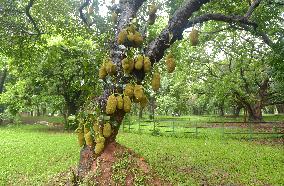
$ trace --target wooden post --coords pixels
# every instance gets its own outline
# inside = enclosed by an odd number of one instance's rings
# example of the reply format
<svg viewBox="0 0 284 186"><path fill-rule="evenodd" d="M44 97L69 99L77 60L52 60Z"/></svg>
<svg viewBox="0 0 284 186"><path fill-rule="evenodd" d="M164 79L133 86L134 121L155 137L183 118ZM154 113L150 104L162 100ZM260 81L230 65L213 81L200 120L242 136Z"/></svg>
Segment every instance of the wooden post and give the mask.
<svg viewBox="0 0 284 186"><path fill-rule="evenodd" d="M225 137L225 131L224 120L222 123L222 139L226 138Z"/></svg>

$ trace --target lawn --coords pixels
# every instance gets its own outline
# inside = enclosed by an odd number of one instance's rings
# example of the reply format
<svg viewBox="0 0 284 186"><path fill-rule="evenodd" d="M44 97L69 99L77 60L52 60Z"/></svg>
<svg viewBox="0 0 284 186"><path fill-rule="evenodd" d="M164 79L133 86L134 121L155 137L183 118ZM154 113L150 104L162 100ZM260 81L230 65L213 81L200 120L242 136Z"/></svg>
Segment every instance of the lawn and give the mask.
<svg viewBox="0 0 284 186"><path fill-rule="evenodd" d="M194 185L206 184L211 185L263 185L267 184L276 185L284 185L284 147L280 145L269 146L250 142L228 139L195 137L189 138L179 138L163 136L152 136L148 134L141 134L125 133L121 132L118 137L118 142L132 149L139 154L143 156L153 169L162 177L175 184ZM63 132L57 132L48 126L38 125L17 125L11 126L0 127L0 133L1 137L0 146L1 150L0 159L0 185L43 185L55 175L61 172L68 171L69 167L75 166L78 162L80 149L77 143L75 134Z"/></svg>
<svg viewBox="0 0 284 186"><path fill-rule="evenodd" d="M226 140L201 138L180 138L160 136L158 137L143 134L119 133L118 142L132 149L139 154L143 156L158 173L159 175L173 183L188 185L271 185L284 185L284 147L279 145L275 146L262 145L249 142L244 142L228 139Z"/></svg>
<svg viewBox="0 0 284 186"><path fill-rule="evenodd" d="M75 165L78 161L79 157L79 148L74 134L50 131L47 126L39 125L19 125L17 126L12 126L0 127L0 137L1 135L0 146L1 151L0 158L0 185L41 185L46 182L55 175L60 172L65 171L70 167Z"/></svg>

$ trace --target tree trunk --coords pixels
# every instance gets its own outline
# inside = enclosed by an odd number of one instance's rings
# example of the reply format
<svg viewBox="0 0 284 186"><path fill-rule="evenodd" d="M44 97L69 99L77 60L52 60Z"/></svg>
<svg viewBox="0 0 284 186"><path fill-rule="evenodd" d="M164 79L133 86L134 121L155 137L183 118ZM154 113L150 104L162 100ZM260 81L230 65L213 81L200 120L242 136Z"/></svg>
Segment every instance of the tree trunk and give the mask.
<svg viewBox="0 0 284 186"><path fill-rule="evenodd" d="M248 110L249 118L250 121L262 121L263 117L262 119L262 107L259 101L258 103L254 105L249 107L247 110Z"/></svg>
<svg viewBox="0 0 284 186"><path fill-rule="evenodd" d="M240 113L240 112L242 108L241 106L235 106L233 109L233 113L234 117L239 117Z"/></svg>
<svg viewBox="0 0 284 186"><path fill-rule="evenodd" d="M219 114L220 116L224 116L225 115L224 111L224 107L222 106L220 106L219 109Z"/></svg>
<svg viewBox="0 0 284 186"><path fill-rule="evenodd" d="M139 119L142 119L143 115L143 110L140 106L139 111Z"/></svg>
<svg viewBox="0 0 284 186"><path fill-rule="evenodd" d="M280 114L284 114L284 104L280 104L276 105L276 107L279 115Z"/></svg>
<svg viewBox="0 0 284 186"><path fill-rule="evenodd" d="M5 68L3 72L1 73L0 80L0 94L2 94L4 90L4 86L7 75L8 72L6 68ZM3 113L5 108L4 105L0 105L0 113Z"/></svg>

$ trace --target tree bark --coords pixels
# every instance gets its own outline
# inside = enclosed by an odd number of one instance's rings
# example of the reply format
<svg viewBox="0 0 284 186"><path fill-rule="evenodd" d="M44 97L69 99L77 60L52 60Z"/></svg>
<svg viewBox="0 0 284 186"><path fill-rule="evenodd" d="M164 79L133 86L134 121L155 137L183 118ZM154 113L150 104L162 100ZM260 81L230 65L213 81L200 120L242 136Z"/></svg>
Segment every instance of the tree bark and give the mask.
<svg viewBox="0 0 284 186"><path fill-rule="evenodd" d="M284 114L284 104L280 104L276 105L276 107L279 115L280 114Z"/></svg>
<svg viewBox="0 0 284 186"><path fill-rule="evenodd" d="M6 67L1 74L0 79L0 94L2 94L4 90L4 86L8 71ZM0 113L3 113L5 108L4 107L3 105L0 105Z"/></svg>

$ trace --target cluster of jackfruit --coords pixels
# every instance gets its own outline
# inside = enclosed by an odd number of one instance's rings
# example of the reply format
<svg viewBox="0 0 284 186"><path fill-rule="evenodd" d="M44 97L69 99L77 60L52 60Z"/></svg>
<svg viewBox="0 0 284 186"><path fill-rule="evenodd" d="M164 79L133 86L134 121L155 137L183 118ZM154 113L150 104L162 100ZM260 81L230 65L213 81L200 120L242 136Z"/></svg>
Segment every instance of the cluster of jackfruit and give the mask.
<svg viewBox="0 0 284 186"><path fill-rule="evenodd" d="M192 46L196 46L197 45L199 40L198 41L199 34L198 29L197 31L194 27L189 35L189 39Z"/></svg>
<svg viewBox="0 0 284 186"><path fill-rule="evenodd" d="M176 66L174 58L172 54L170 52L166 57L166 64L168 73L172 73L175 69Z"/></svg>
<svg viewBox="0 0 284 186"><path fill-rule="evenodd" d="M132 59L126 58L122 60L122 66L125 74L129 74L133 71L134 67L134 61Z"/></svg>
<svg viewBox="0 0 284 186"><path fill-rule="evenodd" d="M152 88L154 91L158 91L160 87L160 74L157 72L156 71L153 75L152 81L151 86L152 84Z"/></svg>
<svg viewBox="0 0 284 186"><path fill-rule="evenodd" d="M148 22L149 25L153 25L154 24L157 17L156 13L158 9L158 7L154 4L153 4L149 6L149 10L148 15L149 15Z"/></svg>
<svg viewBox="0 0 284 186"><path fill-rule="evenodd" d="M99 70L99 77L100 79L104 79L107 75L110 75L111 76L116 74L116 65L110 60L112 59L108 59L104 61Z"/></svg>
<svg viewBox="0 0 284 186"><path fill-rule="evenodd" d="M117 40L118 44L133 47L140 47L143 43L143 38L141 34L137 31L136 32L136 27L134 25L130 25L130 26L125 29L124 29L118 34L118 38Z"/></svg>
<svg viewBox="0 0 284 186"><path fill-rule="evenodd" d="M136 70L141 70L143 67L144 72L150 72L151 68L151 63L149 57L140 55L139 54L135 60L135 66L134 66Z"/></svg>

